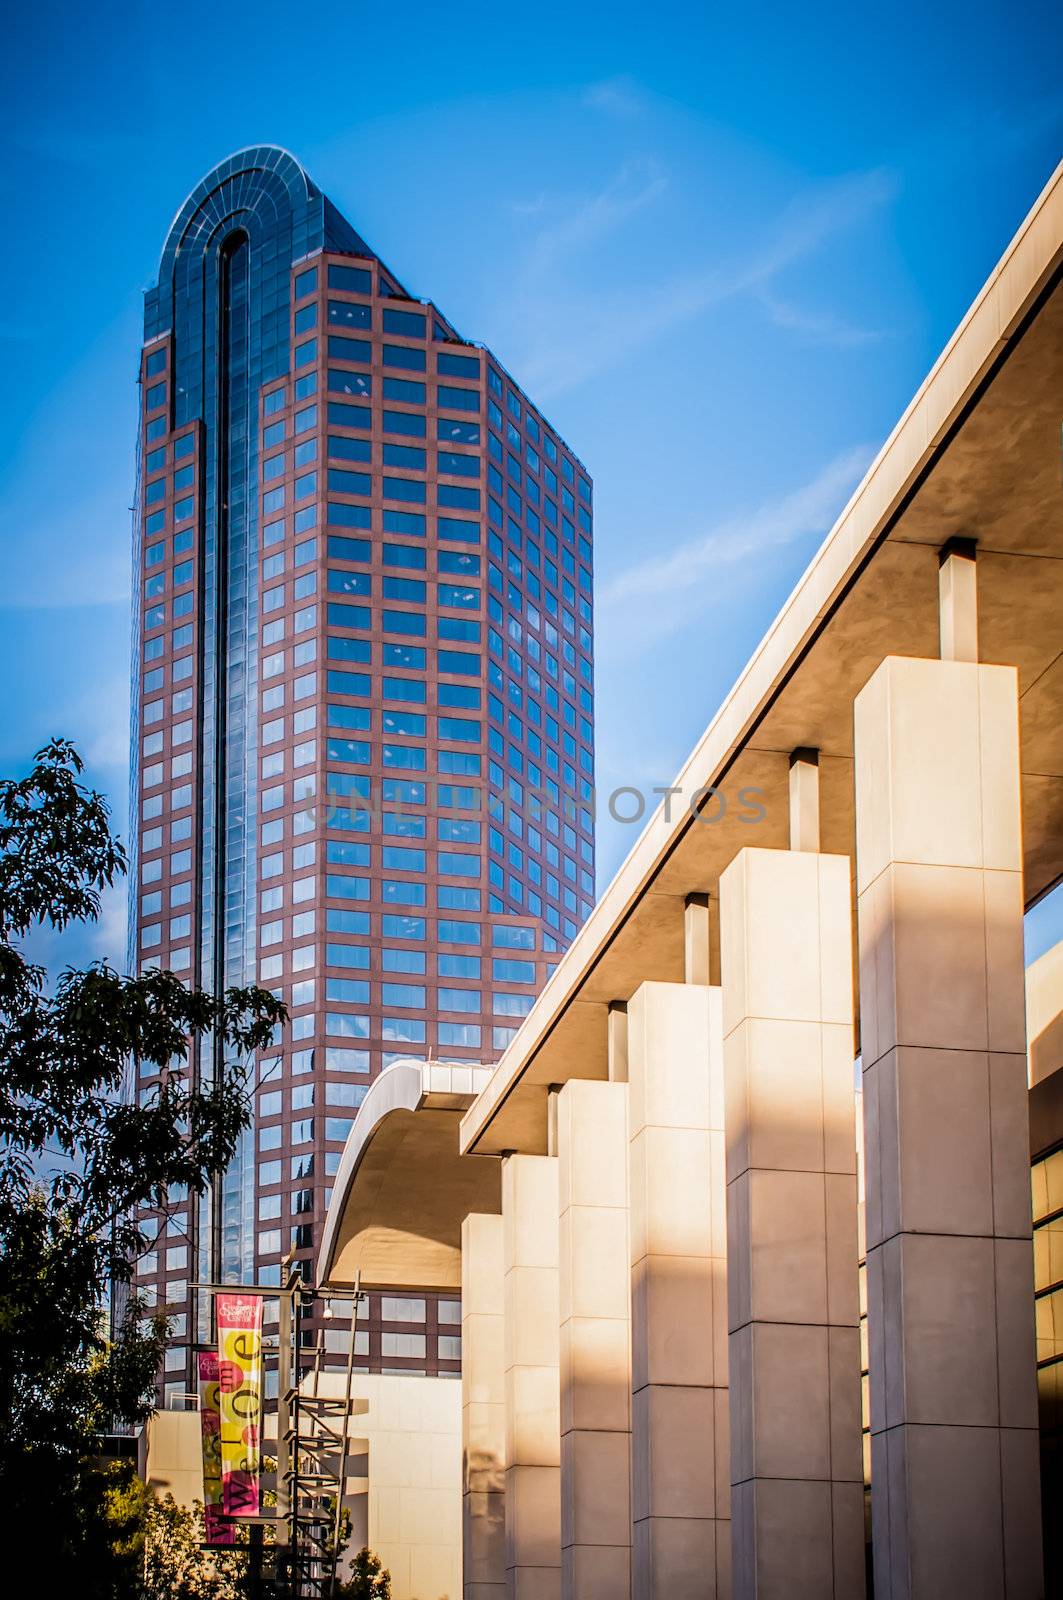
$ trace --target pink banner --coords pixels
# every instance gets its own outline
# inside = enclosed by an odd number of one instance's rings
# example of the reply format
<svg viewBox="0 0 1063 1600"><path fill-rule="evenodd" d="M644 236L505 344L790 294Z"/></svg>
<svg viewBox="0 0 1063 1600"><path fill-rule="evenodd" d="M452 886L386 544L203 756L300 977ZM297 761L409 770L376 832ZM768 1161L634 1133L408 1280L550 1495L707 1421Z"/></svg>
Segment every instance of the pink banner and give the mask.
<svg viewBox="0 0 1063 1600"><path fill-rule="evenodd" d="M206 1543L217 1545L232 1545L235 1541L235 1530L222 1511L219 1374L218 1357L216 1351L198 1352L198 1386L202 1445L204 1522Z"/></svg>
<svg viewBox="0 0 1063 1600"><path fill-rule="evenodd" d="M218 1336L218 1375L222 1509L226 1516L258 1516L261 1510L262 1339L263 1298L257 1295L217 1295L216 1308Z"/></svg>

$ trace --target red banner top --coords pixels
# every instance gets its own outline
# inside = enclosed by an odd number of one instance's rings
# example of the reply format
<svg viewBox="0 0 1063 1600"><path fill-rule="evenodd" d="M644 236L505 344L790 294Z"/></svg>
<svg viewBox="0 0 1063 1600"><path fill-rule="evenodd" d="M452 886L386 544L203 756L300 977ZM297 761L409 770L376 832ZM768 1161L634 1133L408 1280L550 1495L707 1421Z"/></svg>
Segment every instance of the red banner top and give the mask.
<svg viewBox="0 0 1063 1600"><path fill-rule="evenodd" d="M261 1326L263 1297L259 1296L235 1294L233 1295L217 1295L216 1300L216 1313L218 1325L231 1328L248 1329L256 1329Z"/></svg>

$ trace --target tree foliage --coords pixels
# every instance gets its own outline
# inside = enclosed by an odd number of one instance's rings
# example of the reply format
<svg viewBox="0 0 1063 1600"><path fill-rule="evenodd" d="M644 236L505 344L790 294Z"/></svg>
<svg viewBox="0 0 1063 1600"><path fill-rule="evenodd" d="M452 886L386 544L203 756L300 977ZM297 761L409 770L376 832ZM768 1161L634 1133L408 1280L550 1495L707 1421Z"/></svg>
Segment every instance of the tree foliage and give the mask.
<svg viewBox="0 0 1063 1600"><path fill-rule="evenodd" d="M344 1600L391 1600L391 1579L389 1570L384 1568L380 1557L367 1548L363 1548L353 1558L348 1579L337 1586L336 1594Z"/></svg>
<svg viewBox="0 0 1063 1600"><path fill-rule="evenodd" d="M142 1600L196 1600L244 1600L247 1563L246 1548L222 1547L204 1548L205 1535L202 1505L198 1502L191 1508L180 1507L168 1493L158 1500L153 1496L144 1518L142 1585L129 1592Z"/></svg>
<svg viewBox="0 0 1063 1600"><path fill-rule="evenodd" d="M97 1541L109 1486L93 1466L94 1439L117 1424L141 1422L149 1412L166 1326L133 1296L113 1339L104 1312L109 1283L128 1283L134 1262L154 1240L137 1208L166 1208L173 1187L198 1196L231 1159L249 1118L248 1059L268 1042L285 1009L270 993L249 987L213 997L160 970L124 977L104 962L63 972L50 990L44 970L27 959L21 943L34 928L97 920L101 894L124 874L127 862L102 798L81 783L82 763L71 744L57 740L40 751L27 778L0 781L0 1496L13 1525L47 1548L55 1585L76 1572L80 1595L122 1593L89 1576L85 1556ZM223 1065L202 1083L190 1068L190 1044L210 1037L221 1040ZM142 1103L135 1090L140 1062L162 1075Z"/></svg>

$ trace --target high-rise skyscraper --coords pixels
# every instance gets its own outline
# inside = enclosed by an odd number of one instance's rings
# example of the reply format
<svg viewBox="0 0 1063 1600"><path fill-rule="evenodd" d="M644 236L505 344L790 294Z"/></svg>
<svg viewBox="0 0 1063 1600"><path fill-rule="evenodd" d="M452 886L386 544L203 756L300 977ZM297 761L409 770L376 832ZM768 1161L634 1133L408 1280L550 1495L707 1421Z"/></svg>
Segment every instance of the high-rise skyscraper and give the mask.
<svg viewBox="0 0 1063 1600"><path fill-rule="evenodd" d="M399 1055L488 1062L497 1057L594 900L591 481L579 461L490 352L463 339L433 303L412 298L286 151L266 145L229 157L198 183L174 219L145 308L134 564L132 963L165 967L208 989L259 982L284 998L291 1021L255 1067L254 1121L231 1168L198 1205L175 1195L165 1232L137 1275L176 1324L165 1380L172 1391L190 1387L189 1347L210 1331L194 1281L277 1281L290 1249L310 1273L329 1189L350 1124L372 1078ZM457 1372L461 1355L454 1306L373 1300L359 1359L373 1368ZM192 1064L205 1083L218 1063L205 1045Z"/></svg>

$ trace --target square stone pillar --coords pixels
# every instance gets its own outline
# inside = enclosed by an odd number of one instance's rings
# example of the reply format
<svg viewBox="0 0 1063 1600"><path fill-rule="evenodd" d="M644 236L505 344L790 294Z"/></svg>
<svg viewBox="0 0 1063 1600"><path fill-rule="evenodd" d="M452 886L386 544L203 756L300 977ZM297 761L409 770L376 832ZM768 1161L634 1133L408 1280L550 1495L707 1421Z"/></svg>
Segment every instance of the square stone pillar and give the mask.
<svg viewBox="0 0 1063 1600"><path fill-rule="evenodd" d="M722 1038L719 988L690 984L645 983L628 1003L632 1395L633 1592L636 1600L721 1600L730 1595L730 1542Z"/></svg>
<svg viewBox="0 0 1063 1600"><path fill-rule="evenodd" d="M743 849L720 879L726 1109L731 1476L735 1597L749 1600L862 1600L865 1591L850 882L849 859L810 852Z"/></svg>
<svg viewBox="0 0 1063 1600"><path fill-rule="evenodd" d="M502 1184L504 1276L504 1346L506 1434L505 1557L508 1600L560 1600L561 1583L558 1246L558 1163L555 1157L514 1154L503 1159Z"/></svg>
<svg viewBox="0 0 1063 1600"><path fill-rule="evenodd" d="M964 662L887 658L855 701L855 747L861 1018L866 1146L866 1205L874 1567L877 1600L936 1600L951 1594L970 1600L1034 1600L1042 1594L1023 970L1023 894L1017 682L1015 669Z"/></svg>
<svg viewBox="0 0 1063 1600"><path fill-rule="evenodd" d="M631 1392L628 1212L627 1201L627 1087L625 1083L572 1080L558 1094L560 1383L562 1600L621 1600L630 1593L630 1422Z"/></svg>
<svg viewBox="0 0 1063 1600"><path fill-rule="evenodd" d="M505 1410L503 1217L473 1213L462 1224L462 1312L463 1600L504 1600L506 1584L505 1543Z"/></svg>

